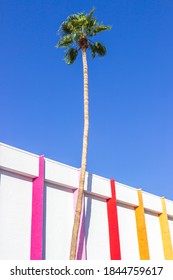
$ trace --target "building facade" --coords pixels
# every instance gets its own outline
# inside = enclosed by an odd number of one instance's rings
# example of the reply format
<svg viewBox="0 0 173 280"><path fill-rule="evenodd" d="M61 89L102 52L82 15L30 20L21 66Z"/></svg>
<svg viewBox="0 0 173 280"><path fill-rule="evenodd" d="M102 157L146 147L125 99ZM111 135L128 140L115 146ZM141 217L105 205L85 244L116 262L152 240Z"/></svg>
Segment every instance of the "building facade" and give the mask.
<svg viewBox="0 0 173 280"><path fill-rule="evenodd" d="M19 260L65 260L69 259L69 254L72 228L75 210L76 197L78 192L79 176L79 169L53 161L43 157L0 143L0 150L0 260L6 260L10 259ZM85 260L155 260L173 259L173 201L168 200L122 184L93 174L87 173L85 185L85 195L83 201L83 208L78 245L77 258Z"/></svg>

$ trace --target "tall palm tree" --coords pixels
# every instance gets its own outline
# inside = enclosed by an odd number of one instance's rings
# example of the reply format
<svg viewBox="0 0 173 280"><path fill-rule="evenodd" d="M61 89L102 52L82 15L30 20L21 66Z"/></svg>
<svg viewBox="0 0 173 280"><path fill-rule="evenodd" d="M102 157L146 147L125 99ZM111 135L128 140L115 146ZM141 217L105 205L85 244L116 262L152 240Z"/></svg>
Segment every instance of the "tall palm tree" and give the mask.
<svg viewBox="0 0 173 280"><path fill-rule="evenodd" d="M68 16L67 20L62 23L59 29L61 37L56 46L58 48L67 48L65 55L65 60L67 64L72 64L75 60L80 50L82 53L83 70L84 86L84 120L83 143L81 165L79 185L78 196L76 206L75 216L74 221L72 233L70 253L70 260L75 260L76 258L77 244L80 222L82 207L82 203L84 191L84 186L86 169L88 142L89 118L89 113L88 106L89 102L88 95L88 69L86 53L87 50L90 50L93 58L97 55L100 56L104 56L106 53L106 49L104 45L98 42L94 42L90 39L99 33L110 29L110 26L106 26L98 23L95 17L93 16L95 9L93 8L89 14L83 13L73 14Z"/></svg>

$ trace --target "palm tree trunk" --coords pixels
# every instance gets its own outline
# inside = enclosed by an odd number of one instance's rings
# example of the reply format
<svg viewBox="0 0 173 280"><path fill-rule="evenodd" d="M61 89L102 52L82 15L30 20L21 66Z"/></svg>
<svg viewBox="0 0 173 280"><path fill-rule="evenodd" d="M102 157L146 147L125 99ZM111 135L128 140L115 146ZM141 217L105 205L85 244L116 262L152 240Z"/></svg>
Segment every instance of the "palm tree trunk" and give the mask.
<svg viewBox="0 0 173 280"><path fill-rule="evenodd" d="M84 121L83 142L82 155L81 166L78 195L77 199L75 215L72 233L71 243L70 254L70 260L74 260L76 259L77 245L80 223L82 208L82 203L84 192L84 187L86 170L87 154L88 144L88 140L89 120L89 114L88 105L89 101L88 96L88 70L86 54L86 49L82 49L83 72L84 84Z"/></svg>

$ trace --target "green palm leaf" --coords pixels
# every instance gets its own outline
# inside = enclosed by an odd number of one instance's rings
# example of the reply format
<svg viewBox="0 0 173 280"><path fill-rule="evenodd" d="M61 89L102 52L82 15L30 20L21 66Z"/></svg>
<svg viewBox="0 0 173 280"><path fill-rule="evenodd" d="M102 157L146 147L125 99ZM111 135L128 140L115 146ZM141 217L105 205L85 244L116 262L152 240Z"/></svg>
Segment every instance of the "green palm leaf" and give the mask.
<svg viewBox="0 0 173 280"><path fill-rule="evenodd" d="M90 51L91 50L92 57L95 58L96 54L95 46L90 43L89 46Z"/></svg>
<svg viewBox="0 0 173 280"><path fill-rule="evenodd" d="M71 23L67 21L65 21L61 24L60 29L60 30L64 36L65 35L72 34L73 32L73 27Z"/></svg>
<svg viewBox="0 0 173 280"><path fill-rule="evenodd" d="M97 42L93 44L90 43L89 47L91 51L92 57L95 58L96 54L100 56L104 56L106 53L106 47L102 44L98 42Z"/></svg>
<svg viewBox="0 0 173 280"><path fill-rule="evenodd" d="M97 42L94 44L96 53L100 56L104 56L106 53L106 47L102 44L98 42Z"/></svg>
<svg viewBox="0 0 173 280"><path fill-rule="evenodd" d="M92 8L91 12L87 15L87 17L88 23L92 18L92 17L95 11L95 8Z"/></svg>
<svg viewBox="0 0 173 280"><path fill-rule="evenodd" d="M112 29L111 28L110 26L98 25L96 25L93 29L93 36L94 36L98 33L108 30Z"/></svg>
<svg viewBox="0 0 173 280"><path fill-rule="evenodd" d="M71 23L73 27L74 28L78 30L83 26L86 24L87 20L87 19L84 13L79 13L81 14L72 15L68 17L68 18Z"/></svg>
<svg viewBox="0 0 173 280"><path fill-rule="evenodd" d="M66 63L70 65L71 64L75 62L73 61L75 61L78 54L78 50L74 48L70 48L66 53L65 56L64 60L65 58Z"/></svg>
<svg viewBox="0 0 173 280"><path fill-rule="evenodd" d="M68 35L63 37L59 40L59 41L56 46L57 48L62 47L68 47L73 43L73 39L72 36Z"/></svg>

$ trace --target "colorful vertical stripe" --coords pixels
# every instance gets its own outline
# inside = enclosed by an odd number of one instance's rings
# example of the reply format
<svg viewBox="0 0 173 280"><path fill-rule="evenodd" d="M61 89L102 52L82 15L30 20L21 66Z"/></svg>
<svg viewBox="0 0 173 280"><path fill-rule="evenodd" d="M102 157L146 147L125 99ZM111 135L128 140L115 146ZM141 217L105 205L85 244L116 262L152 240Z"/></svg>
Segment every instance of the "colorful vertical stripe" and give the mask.
<svg viewBox="0 0 173 280"><path fill-rule="evenodd" d="M138 191L138 194L139 206L135 208L136 223L137 227L137 232L139 249L140 259L143 260L150 260L149 248L147 234L146 226L144 208L143 203L142 192L140 188Z"/></svg>
<svg viewBox="0 0 173 280"><path fill-rule="evenodd" d="M111 260L121 260L120 242L119 233L118 221L117 206L116 197L115 182L113 179L110 181L111 187L111 193L112 197L111 198L107 200L107 208L108 218L109 232L110 250L110 256Z"/></svg>
<svg viewBox="0 0 173 280"><path fill-rule="evenodd" d="M34 179L33 183L32 192L32 211L31 230L31 244L30 259L33 260L42 260L43 256L43 206L44 186L44 156L40 156L39 159L39 175L38 177Z"/></svg>
<svg viewBox="0 0 173 280"><path fill-rule="evenodd" d="M81 219L80 223L79 232L78 238L77 249L76 259L79 260L86 260L86 255L85 238L85 210L84 203L84 199L83 197L82 208ZM76 206L78 193L78 189L74 191L74 214L75 216L75 212Z"/></svg>
<svg viewBox="0 0 173 280"><path fill-rule="evenodd" d="M159 216L160 227L161 229L162 241L164 254L165 260L173 260L173 251L171 239L170 230L169 226L167 213L165 199L163 198L161 198L162 206L162 212Z"/></svg>

